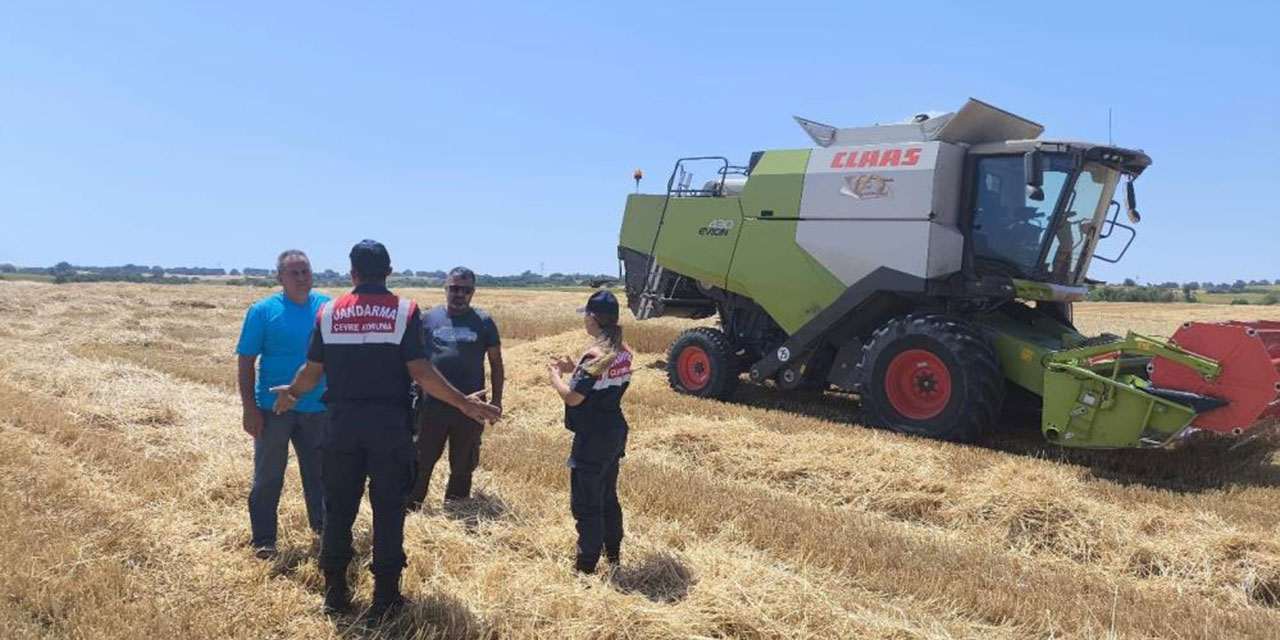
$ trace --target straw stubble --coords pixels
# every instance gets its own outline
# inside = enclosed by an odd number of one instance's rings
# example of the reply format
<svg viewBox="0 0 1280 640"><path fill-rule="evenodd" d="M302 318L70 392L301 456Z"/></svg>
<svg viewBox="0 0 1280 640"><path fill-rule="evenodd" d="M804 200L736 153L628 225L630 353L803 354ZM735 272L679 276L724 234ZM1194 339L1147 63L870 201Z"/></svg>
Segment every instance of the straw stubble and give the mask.
<svg viewBox="0 0 1280 640"><path fill-rule="evenodd" d="M665 347L687 323L671 320L626 325L639 367L625 405L633 430L620 486L628 527L624 566L594 578L575 577L569 564L574 534L567 506L567 445L559 403L545 385L544 361L583 348L578 292L479 291L475 303L492 311L504 335L508 374L507 417L487 432L474 501L450 510L438 507L443 478L432 481L431 508L406 519L408 614L377 630L320 614L319 577L295 472L288 473L281 509L280 558L259 562L246 550L251 443L240 429L232 351L245 307L263 291L230 287L0 283L0 514L0 637L387 638L1182 638L1269 637L1280 622L1280 492L1272 439L1230 452L1211 442L1194 451L1085 453L1052 449L1027 432L998 433L985 448L917 440L857 427L857 404L846 395L791 396L766 388L745 389L733 405L676 395L665 385ZM1183 320L1280 314L1259 308L1153 305L1082 305L1076 313L1084 330L1168 334ZM371 523L366 505L355 525L358 561L368 561ZM358 604L368 604L372 586L367 571L352 570ZM406 291L424 305L441 302L439 291Z"/></svg>

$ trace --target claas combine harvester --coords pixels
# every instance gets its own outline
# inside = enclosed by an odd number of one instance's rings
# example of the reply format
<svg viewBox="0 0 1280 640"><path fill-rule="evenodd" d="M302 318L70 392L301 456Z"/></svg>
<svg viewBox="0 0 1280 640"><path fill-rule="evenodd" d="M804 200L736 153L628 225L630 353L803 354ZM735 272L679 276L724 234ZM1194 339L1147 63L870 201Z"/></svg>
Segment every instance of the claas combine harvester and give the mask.
<svg viewBox="0 0 1280 640"><path fill-rule="evenodd" d="M1087 337L1073 327L1072 303L1085 298L1088 268L1094 259L1116 262L1133 240L1138 219L1133 183L1152 162L1142 151L1090 143L1041 139L1043 126L972 99L956 112L885 126L838 128L796 118L817 147L755 152L746 166L734 166L726 158L685 158L677 161L664 194L628 196L619 247L629 308L637 318L718 316L718 328L699 326L679 334L667 357L669 383L680 392L727 399L746 371L754 384L771 380L779 389L838 389L858 394L863 422L913 434L959 441L972 440L997 421L1009 388L1018 387L1041 398L1043 437L1064 446L1102 448L1168 446L1196 429L1243 437L1280 417L1280 322L1186 323L1168 340L1130 333ZM711 179L692 186L692 170L696 165L712 166ZM1094 252L1100 240L1119 250L1112 259ZM1111 199L1119 183L1124 183L1126 207Z"/></svg>

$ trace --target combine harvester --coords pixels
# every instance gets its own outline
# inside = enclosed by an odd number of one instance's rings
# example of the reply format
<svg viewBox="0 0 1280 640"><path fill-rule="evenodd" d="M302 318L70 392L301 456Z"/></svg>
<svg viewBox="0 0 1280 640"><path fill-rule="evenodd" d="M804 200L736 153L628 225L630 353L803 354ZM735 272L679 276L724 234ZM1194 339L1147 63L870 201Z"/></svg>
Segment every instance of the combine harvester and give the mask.
<svg viewBox="0 0 1280 640"><path fill-rule="evenodd" d="M1044 438L1065 446L1095 448L1168 446L1196 429L1238 437L1280 417L1280 323L1187 323L1168 341L1141 335L1085 337L1072 324L1072 303L1084 299L1091 260L1118 261L1136 236L1111 195L1124 182L1129 223L1138 223L1133 182L1152 161L1140 151L1082 142L1041 140L1042 126L973 99L954 114L916 116L910 123L843 129L797 118L817 148L755 152L743 168L717 156L677 160L664 194L628 197L619 246L629 307L639 321L660 316L719 319L719 328L697 327L683 332L669 350L668 377L675 390L698 396L726 399L746 370L755 384L772 379L780 389L834 388L859 394L865 422L906 433L958 441L974 440L998 420L1009 383L1041 397ZM713 165L712 180L691 188L691 167ZM1120 251L1113 259L1094 254L1100 240L1112 237Z"/></svg>

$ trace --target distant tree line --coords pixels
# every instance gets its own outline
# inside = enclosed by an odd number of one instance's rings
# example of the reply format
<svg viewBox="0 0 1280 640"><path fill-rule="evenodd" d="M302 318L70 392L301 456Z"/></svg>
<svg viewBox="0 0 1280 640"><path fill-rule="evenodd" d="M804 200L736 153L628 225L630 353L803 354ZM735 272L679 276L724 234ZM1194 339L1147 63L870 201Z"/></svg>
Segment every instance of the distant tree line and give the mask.
<svg viewBox="0 0 1280 640"><path fill-rule="evenodd" d="M1149 283L1142 286L1164 289L1182 289L1203 290L1209 293L1266 293L1268 287L1272 287L1273 281L1265 279L1247 281L1239 279L1231 283L1224 282L1216 283L1209 281L1202 282L1192 281L1184 283L1169 281L1158 284ZM1132 277L1123 280L1123 286L1130 287L1139 286ZM1280 285L1280 279L1277 279L1274 284Z"/></svg>
<svg viewBox="0 0 1280 640"><path fill-rule="evenodd" d="M615 276L596 274L566 273L538 274L529 270L517 275L498 276L487 274L477 274L476 279L477 286L510 288L539 287L545 288L598 286L598 284L618 280ZM393 274L387 281L393 286L419 288L442 287L447 277L447 271L417 271L407 269ZM339 273L330 269L314 273L315 286L326 287L338 287L350 285L348 273ZM273 273L268 277L249 277L226 280L225 284L269 287L277 285Z"/></svg>
<svg viewBox="0 0 1280 640"><path fill-rule="evenodd" d="M54 274L54 284L93 282L128 282L158 284L191 284L201 282L197 278L185 276L175 276L144 274L102 273L84 273L69 272Z"/></svg>
<svg viewBox="0 0 1280 640"><path fill-rule="evenodd" d="M78 265L63 261L49 267L20 267L10 263L0 263L0 273L15 273L52 276L56 283L83 282L139 282L173 284L185 284L199 282L201 277L220 277L225 284L247 286L276 286L275 269L249 267L229 269L202 267L169 267L128 264L117 266L100 266ZM547 275L526 271L517 275L503 275L477 274L477 285L491 287L567 287L582 286L617 279L607 275L554 273ZM447 270L430 271L406 269L392 275L390 281L399 286L416 287L442 286L447 276ZM321 286L345 286L350 282L348 273L329 269L314 273L316 285Z"/></svg>
<svg viewBox="0 0 1280 640"><path fill-rule="evenodd" d="M1258 304L1269 305L1280 304L1280 292L1272 285L1280 286L1280 279L1273 281L1265 279L1247 281L1240 279L1232 283L1224 282L1220 283L1191 281L1183 283L1168 281L1162 283L1138 285L1133 278L1126 278L1120 286L1102 284L1090 287L1087 299L1093 301L1150 302L1173 302L1177 301L1198 302L1197 293L1222 294L1258 294L1262 296ZM1231 304L1250 304L1249 300L1243 297L1231 299Z"/></svg>
<svg viewBox="0 0 1280 640"><path fill-rule="evenodd" d="M1170 303L1178 300L1175 292L1167 289L1152 287L1121 287L1101 286L1090 289L1087 299L1091 301L1118 302L1151 302Z"/></svg>
<svg viewBox="0 0 1280 640"><path fill-rule="evenodd" d="M226 285L276 287L274 269L249 267L230 269L202 267L168 267L127 264L119 266L92 266L76 265L63 261L51 267L21 267L8 263L0 263L0 272L52 276L56 283L79 282L109 282L113 281L182 284L199 282L201 277L217 277ZM1150 302L1196 301L1199 293L1222 294L1261 294L1260 304L1280 304L1280 279L1236 280L1232 282L1192 281L1181 283L1169 281L1139 285L1133 278L1125 278L1121 285L1102 284L1091 286L1087 299L1093 301ZM484 287L573 287L590 286L617 279L603 274L555 273L544 275L527 270L520 274L504 275L477 274L477 285ZM402 287L442 287L448 272L405 269L392 275L389 282ZM316 286L339 287L349 284L349 274L329 269L315 272ZM1243 297L1232 299L1232 304L1249 304L1248 300Z"/></svg>

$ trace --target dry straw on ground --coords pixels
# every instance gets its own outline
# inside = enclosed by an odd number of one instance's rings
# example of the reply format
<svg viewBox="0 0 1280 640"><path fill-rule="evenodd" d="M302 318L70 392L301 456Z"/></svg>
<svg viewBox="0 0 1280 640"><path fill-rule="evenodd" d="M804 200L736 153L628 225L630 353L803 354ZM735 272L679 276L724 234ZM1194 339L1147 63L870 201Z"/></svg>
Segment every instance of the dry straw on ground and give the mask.
<svg viewBox="0 0 1280 640"><path fill-rule="evenodd" d="M629 532L624 567L597 578L577 578L569 569L573 532L567 509L566 432L542 371L545 358L581 349L580 292L480 291L476 303L491 309L503 330L509 373L508 418L488 431L475 500L461 508L413 514L407 520L409 613L379 630L321 616L314 543L308 538L296 477L290 472L283 502L281 556L273 562L255 561L245 547L251 443L240 430L232 351L243 311L261 289L0 283L0 595L0 638L959 638L1266 638L1280 628L1280 475L1270 438L1230 452L1214 441L1175 452L1069 452L1046 446L1016 413L985 447L962 447L858 428L855 402L840 395L791 396L765 388L745 389L735 405L677 396L666 387L662 352L685 323L667 320L627 326L640 365L626 406L634 430L621 488ZM1167 334L1183 319L1280 317L1272 308L1113 304L1080 306L1077 319L1084 330ZM357 523L358 552L367 560L370 524L366 508ZM371 587L367 573L356 570L358 602L367 604ZM408 291L423 304L440 302L437 291Z"/></svg>

